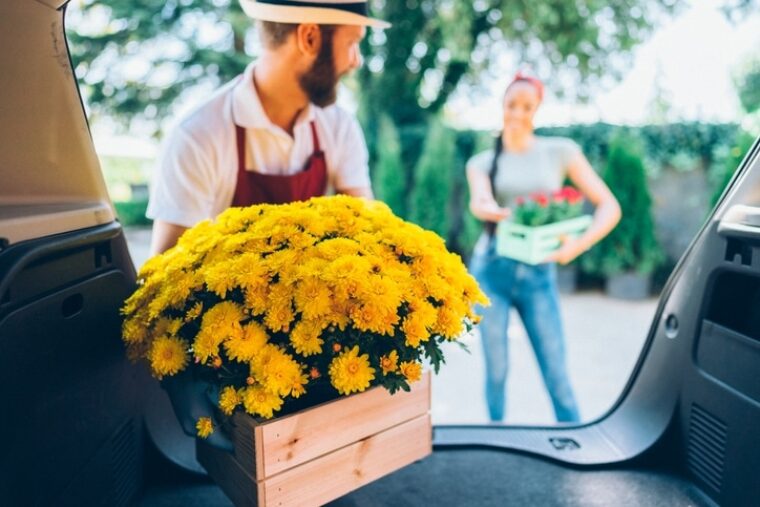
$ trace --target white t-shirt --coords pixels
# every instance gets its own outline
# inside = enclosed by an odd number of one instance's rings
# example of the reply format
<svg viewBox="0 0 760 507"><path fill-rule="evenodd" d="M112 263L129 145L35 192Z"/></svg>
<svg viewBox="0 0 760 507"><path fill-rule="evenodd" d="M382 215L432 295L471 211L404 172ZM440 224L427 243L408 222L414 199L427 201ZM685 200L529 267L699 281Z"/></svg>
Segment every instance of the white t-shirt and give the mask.
<svg viewBox="0 0 760 507"><path fill-rule="evenodd" d="M320 108L311 104L301 112L295 123L293 137L270 121L264 111L254 86L252 62L246 69L241 79L236 79L225 85L179 123L164 141L158 165L153 176L147 217L190 228L204 219L212 219L231 205L237 181L238 164L235 123L246 129L246 168L268 174L293 174L301 171L314 150L310 122L314 119L321 147L325 153L328 175L328 191L370 187L367 146L357 119L336 105Z"/></svg>

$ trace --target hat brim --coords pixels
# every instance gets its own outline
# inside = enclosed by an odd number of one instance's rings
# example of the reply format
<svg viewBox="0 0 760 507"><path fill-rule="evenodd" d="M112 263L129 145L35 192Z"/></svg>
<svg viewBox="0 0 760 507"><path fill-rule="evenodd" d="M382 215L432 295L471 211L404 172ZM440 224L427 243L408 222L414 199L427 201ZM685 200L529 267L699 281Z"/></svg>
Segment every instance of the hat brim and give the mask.
<svg viewBox="0 0 760 507"><path fill-rule="evenodd" d="M383 29L391 27L390 23L377 19L338 9L317 7L286 6L260 3L253 0L239 0L245 13L250 17L258 20L283 23L306 23L340 25L347 25L366 26Z"/></svg>

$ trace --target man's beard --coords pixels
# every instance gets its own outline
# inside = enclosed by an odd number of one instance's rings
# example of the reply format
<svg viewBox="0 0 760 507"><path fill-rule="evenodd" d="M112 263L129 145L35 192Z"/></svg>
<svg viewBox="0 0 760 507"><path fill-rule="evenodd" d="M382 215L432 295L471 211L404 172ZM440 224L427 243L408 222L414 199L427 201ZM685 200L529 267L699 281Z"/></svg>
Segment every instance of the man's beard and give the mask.
<svg viewBox="0 0 760 507"><path fill-rule="evenodd" d="M310 102L320 107L325 107L334 103L337 99L337 88L340 77L337 74L333 57L332 31L322 30L322 42L319 54L310 69L305 73L299 77L299 83L302 89L307 95Z"/></svg>

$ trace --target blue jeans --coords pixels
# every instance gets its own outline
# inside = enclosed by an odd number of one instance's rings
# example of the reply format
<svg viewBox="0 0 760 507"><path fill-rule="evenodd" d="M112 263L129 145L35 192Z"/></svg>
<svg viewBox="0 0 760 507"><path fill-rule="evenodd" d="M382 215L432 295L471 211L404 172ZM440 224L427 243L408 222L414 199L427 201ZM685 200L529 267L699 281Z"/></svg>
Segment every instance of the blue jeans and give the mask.
<svg viewBox="0 0 760 507"><path fill-rule="evenodd" d="M483 345L486 369L486 397L491 421L502 421L505 410L505 387L508 365L508 349L507 332L510 310L513 306L517 310L524 324L538 362L542 376L552 402L557 422L579 422L579 414L574 395L568 376L566 365L565 339L561 319L556 282L556 266L552 264L529 265L509 258L498 256L495 252L495 240L482 236L471 259L470 270L491 302L491 306L481 309L482 319L479 327Z"/></svg>

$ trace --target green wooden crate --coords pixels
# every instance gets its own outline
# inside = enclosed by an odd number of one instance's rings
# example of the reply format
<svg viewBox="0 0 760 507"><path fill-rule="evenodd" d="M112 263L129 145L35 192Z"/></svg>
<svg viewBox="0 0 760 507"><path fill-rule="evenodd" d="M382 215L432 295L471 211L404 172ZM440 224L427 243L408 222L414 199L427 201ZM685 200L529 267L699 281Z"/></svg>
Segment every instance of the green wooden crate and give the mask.
<svg viewBox="0 0 760 507"><path fill-rule="evenodd" d="M507 221L499 222L496 233L496 250L499 255L511 258L529 264L538 264L543 262L548 256L559 248L563 237L579 237L589 226L593 220L592 215L584 215L579 217L541 226L533 227L522 225Z"/></svg>

